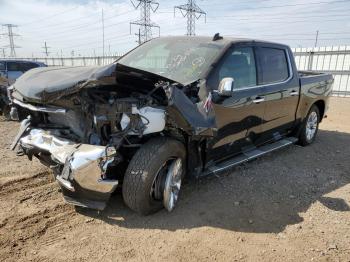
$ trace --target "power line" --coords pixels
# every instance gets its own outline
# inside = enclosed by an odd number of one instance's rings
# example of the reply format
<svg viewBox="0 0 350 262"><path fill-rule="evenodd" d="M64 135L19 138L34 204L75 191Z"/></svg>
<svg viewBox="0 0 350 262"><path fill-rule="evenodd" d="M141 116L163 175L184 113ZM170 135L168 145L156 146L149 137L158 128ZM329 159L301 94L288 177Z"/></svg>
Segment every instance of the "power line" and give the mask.
<svg viewBox="0 0 350 262"><path fill-rule="evenodd" d="M281 26L281 21L249 21L249 23L255 23L262 24L260 23L275 24L280 24ZM344 18L342 19L323 19L322 22L329 22L344 21L348 21L348 19ZM292 23L313 23L316 21L304 20L299 20L295 21L289 21ZM246 22L242 22L238 23L235 23L235 25L246 24L248 23ZM207 23L216 23L217 25L217 22L214 22L210 21ZM283 23L282 26L284 26Z"/></svg>
<svg viewBox="0 0 350 262"><path fill-rule="evenodd" d="M55 17L61 15L65 13L67 13L74 10L78 8L80 6L76 6L74 7L61 12L55 13L49 16L42 18L29 22L25 24L26 26L31 24L39 22L45 20L49 19L53 17Z"/></svg>
<svg viewBox="0 0 350 262"><path fill-rule="evenodd" d="M48 25L46 26L41 26L34 30L29 30L28 32L32 33L36 33L37 32L41 33L44 31L41 29L45 28L44 29L48 27L54 27L59 26L60 28L58 29L65 29L62 31L58 31L58 34L59 33L66 32L69 28L69 31L76 29L81 29L79 28L86 29L88 25L94 25L97 23L94 21L92 21L81 24L78 25L73 27L70 25L62 27L61 25L64 24L69 23L72 21L79 20L79 21L83 18L91 18L91 15L87 15L89 16L83 16L76 19L69 20L61 23ZM136 11L134 10L130 10L125 12L117 14L117 17L134 12ZM116 18L116 15L112 15L104 18L105 21L111 19ZM47 29L51 32L52 32L52 29ZM96 14L100 12L99 10ZM55 31L55 35L57 32L57 31Z"/></svg>
<svg viewBox="0 0 350 262"><path fill-rule="evenodd" d="M311 33L291 33L285 34L287 33L277 34L264 34L261 36L288 36L292 35L297 36L309 36L315 33L313 32L309 32ZM350 32L322 32L322 35L339 35L350 34Z"/></svg>
<svg viewBox="0 0 350 262"><path fill-rule="evenodd" d="M71 46L69 46L65 48L62 49L64 50L70 49L82 46L85 46L93 44L99 43L101 42L97 40L97 41L88 42L84 42L84 43ZM129 37L132 35L128 34L123 34L125 35L119 35L112 37L104 39L107 41L115 39L121 39L121 41L125 40L124 37Z"/></svg>
<svg viewBox="0 0 350 262"><path fill-rule="evenodd" d="M18 34L14 34L12 29L19 26L12 24L3 24L4 27L7 27L8 33L2 35L7 35L9 39L9 45L6 47L10 47L10 57L16 57L16 50L14 49L19 48L19 47L15 45L14 41L14 37L19 36Z"/></svg>
<svg viewBox="0 0 350 262"><path fill-rule="evenodd" d="M155 13L159 6L159 3L154 1L155 0L135 0L139 3L135 4L133 0L130 0L136 10L140 7L140 19L132 22L130 22L130 34L131 32L131 26L134 25L138 25L139 27L139 36L140 42L139 44L143 43L151 39L152 37L152 28L158 28L159 32L159 36L160 34L160 29L159 25L155 24L156 23L151 22L150 15L152 10Z"/></svg>
<svg viewBox="0 0 350 262"><path fill-rule="evenodd" d="M195 21L198 20L203 14L206 18L206 14L195 2L195 0L188 0L188 3L183 5L175 6L174 9L174 17L175 15L175 11L176 9L180 10L180 11L183 16L183 17L187 17L187 35L190 36L194 36L195 34Z"/></svg>
<svg viewBox="0 0 350 262"><path fill-rule="evenodd" d="M341 14L321 15L296 15L298 16L292 15L277 16L267 17L263 17L269 20L276 20L290 18L315 18L334 17L334 16L341 17L349 17L350 15L348 11L346 14ZM211 17L208 18L212 19L221 19L219 20L225 19L229 20L230 19L237 21L243 21L243 20L247 21L257 19L261 19L260 17L252 16L248 16L244 15L243 19L238 16L229 16Z"/></svg>
<svg viewBox="0 0 350 262"><path fill-rule="evenodd" d="M91 27L85 26L75 30L69 30L65 32L61 32L55 33L55 35L56 36L47 38L45 39L53 40L57 39L65 41L67 40L63 38L71 35L75 37L77 37L76 36L80 38L80 32L78 35L77 32L79 32L82 30L87 31L85 32L89 34L89 37L91 37L91 32L93 31L97 31L101 30L101 26L94 22L95 27ZM127 20L119 21L119 22L107 25L104 26L105 29L116 25L120 25L121 24L129 21L129 19L125 19ZM86 37L82 38L80 39L86 39ZM108 19L103 19L106 20Z"/></svg>
<svg viewBox="0 0 350 262"><path fill-rule="evenodd" d="M66 34L72 34L75 36L73 37L78 36L79 38L79 34L74 33L77 31L85 30L89 30L89 34L91 31L91 29L100 29L100 26L93 28L86 26L93 23L89 22L79 26L80 27L77 27L76 26L76 30L72 30L75 29L75 28L70 28L69 32L68 30L67 30L60 32L55 31L55 36L48 39L56 39L58 38L63 39L63 37L59 36L60 34L66 36L68 35ZM130 11L126 12L122 14L129 13L130 13ZM105 20L109 19L107 18L103 19ZM94 21L93 24L96 24ZM134 11L133 9L132 13ZM275 19L275 17L272 18ZM334 11L336 11L335 9ZM120 15L122 15L121 13ZM107 27L109 27L108 25ZM77 30L78 29L80 30Z"/></svg>
<svg viewBox="0 0 350 262"><path fill-rule="evenodd" d="M249 7L245 8L239 9L239 11L246 10L263 9L267 9L283 7L292 7L299 6L312 5L327 4L342 3L346 2L350 2L349 0L336 0L334 1L323 1L306 3L288 4L284 5L280 5L264 6ZM216 6L221 6L226 5L228 4L217 3ZM228 3L231 5L232 5L232 3Z"/></svg>
<svg viewBox="0 0 350 262"><path fill-rule="evenodd" d="M66 24L71 22L74 21L79 20L79 21L83 18L89 18L91 17L90 13L89 15L65 21L61 23L46 25L38 27L38 29L27 31L33 33L38 32L42 33L43 31L42 29L44 28L56 26L61 26L62 24ZM340 12L345 12L350 11L350 9L331 9L323 11L321 10L317 11L318 14L323 13ZM85 29L87 25L95 24L95 22L90 22L79 25L78 27L72 27L70 26L66 27L62 27L68 29L83 28ZM313 13L316 11L298 11L298 14L306 14ZM126 12L118 14L118 16L119 16L130 13L135 11L136 10L131 10ZM115 15L109 17L105 17L105 20L107 20L115 17ZM290 14L290 12L286 12L284 13L279 12L278 14L281 15L286 14ZM267 13L269 14L264 14L267 15L273 15L276 13ZM222 17L232 17L234 16L219 16ZM169 12L157 12L160 13L171 13ZM273 1L271 0L264 0L267 1ZM24 25L22 26L28 26L26 25L28 24ZM234 17L237 17L236 14ZM217 5L219 4L214 4Z"/></svg>

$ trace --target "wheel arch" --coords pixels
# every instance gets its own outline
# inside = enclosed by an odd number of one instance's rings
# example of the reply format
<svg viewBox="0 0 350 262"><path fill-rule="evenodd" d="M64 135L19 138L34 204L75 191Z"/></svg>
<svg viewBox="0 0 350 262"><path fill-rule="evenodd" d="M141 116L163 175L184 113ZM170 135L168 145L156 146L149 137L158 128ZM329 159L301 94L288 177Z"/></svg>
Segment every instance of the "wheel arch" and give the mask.
<svg viewBox="0 0 350 262"><path fill-rule="evenodd" d="M323 100L319 100L315 102L310 108L314 105L317 106L320 114L320 123L324 117L325 111L325 101Z"/></svg>

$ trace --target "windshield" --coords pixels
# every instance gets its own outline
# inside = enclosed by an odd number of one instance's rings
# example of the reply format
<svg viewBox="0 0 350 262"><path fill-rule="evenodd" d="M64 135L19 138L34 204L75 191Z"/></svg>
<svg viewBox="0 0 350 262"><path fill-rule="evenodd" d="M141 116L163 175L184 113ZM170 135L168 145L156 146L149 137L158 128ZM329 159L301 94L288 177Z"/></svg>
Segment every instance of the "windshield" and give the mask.
<svg viewBox="0 0 350 262"><path fill-rule="evenodd" d="M184 37L179 38L157 38L144 44L132 51L124 57L119 60L118 63L131 67L146 71L163 76L167 78L183 84L187 84L198 80L200 75L207 70L215 58L223 48L223 44L201 39L203 38Z"/></svg>

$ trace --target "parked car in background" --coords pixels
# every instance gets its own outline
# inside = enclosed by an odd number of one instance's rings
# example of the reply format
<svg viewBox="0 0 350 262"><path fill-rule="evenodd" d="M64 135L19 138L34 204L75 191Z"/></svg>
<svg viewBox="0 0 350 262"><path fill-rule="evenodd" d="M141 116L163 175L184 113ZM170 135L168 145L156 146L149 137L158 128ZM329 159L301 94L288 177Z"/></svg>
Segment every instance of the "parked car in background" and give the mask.
<svg viewBox="0 0 350 262"><path fill-rule="evenodd" d="M17 78L18 78L24 73L31 69L39 67L46 67L45 63L40 62L21 60L15 60L9 59L11 60L0 60L0 113L4 115L7 118L9 118L10 107L9 106L10 101L7 95L7 88L15 82Z"/></svg>
<svg viewBox="0 0 350 262"><path fill-rule="evenodd" d="M215 37L169 37L153 39L136 48L114 63L103 67L81 67L39 68L26 73L11 87L13 103L29 111L29 117L22 121L21 128L11 148L18 146L19 154L38 158L44 164L52 168L66 201L75 205L103 210L112 193L121 185L125 204L141 214L149 214L164 207L169 211L173 210L177 201L184 175L198 177L217 173L262 155L297 142L304 146L311 144L316 137L319 124L326 115L329 97L334 79L332 75L314 72L298 72L291 49L286 45L255 40L226 38L215 35Z"/></svg>

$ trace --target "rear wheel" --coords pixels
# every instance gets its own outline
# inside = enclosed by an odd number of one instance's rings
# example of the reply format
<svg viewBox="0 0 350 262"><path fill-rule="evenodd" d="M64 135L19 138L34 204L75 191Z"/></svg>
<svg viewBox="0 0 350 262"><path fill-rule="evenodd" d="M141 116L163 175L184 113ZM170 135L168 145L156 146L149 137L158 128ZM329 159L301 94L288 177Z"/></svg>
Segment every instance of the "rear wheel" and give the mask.
<svg viewBox="0 0 350 262"><path fill-rule="evenodd" d="M130 162L125 175L122 188L124 201L129 208L141 214L146 215L158 211L164 207L169 211L173 210L177 202L183 177L186 169L185 164L186 151L184 146L180 141L168 138L162 137L151 140L141 147L135 154Z"/></svg>
<svg viewBox="0 0 350 262"><path fill-rule="evenodd" d="M302 126L301 132L300 135L299 142L302 146L306 146L310 144L315 140L318 130L320 118L319 108L315 105L313 105L310 110Z"/></svg>

